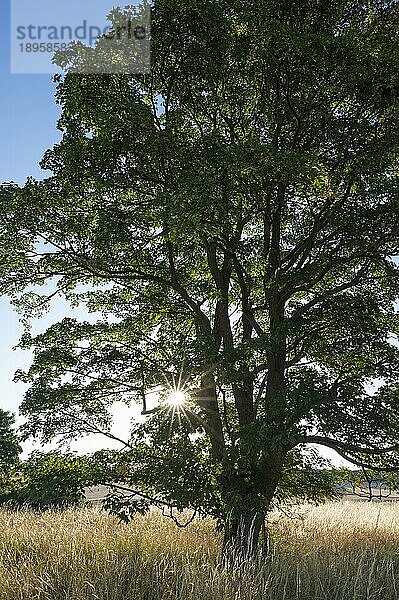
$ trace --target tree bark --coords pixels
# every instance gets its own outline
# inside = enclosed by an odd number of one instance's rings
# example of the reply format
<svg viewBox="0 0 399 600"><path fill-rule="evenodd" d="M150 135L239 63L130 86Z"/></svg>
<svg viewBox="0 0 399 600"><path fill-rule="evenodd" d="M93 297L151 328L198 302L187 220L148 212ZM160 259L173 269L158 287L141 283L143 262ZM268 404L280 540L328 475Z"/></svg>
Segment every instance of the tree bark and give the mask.
<svg viewBox="0 0 399 600"><path fill-rule="evenodd" d="M265 531L264 523L267 510L261 511L254 510L242 515L237 519L228 519L225 527L222 551L222 563L223 567L229 570L240 568L244 566L256 566L260 558L265 558L265 552L267 548L267 542L263 540L262 548L260 548L260 533Z"/></svg>
<svg viewBox="0 0 399 600"><path fill-rule="evenodd" d="M265 521L267 515L271 508L274 496L281 477L286 451L270 451L264 453L262 461L262 473L265 473L260 486L253 490L253 497L250 492L242 499L246 509L239 514L235 513L226 519L222 551L222 565L228 569L234 569L243 566L256 566L266 558L268 549L268 536ZM228 498L234 490L234 481L225 481L224 490ZM239 489L237 486L237 494Z"/></svg>
<svg viewBox="0 0 399 600"><path fill-rule="evenodd" d="M225 452L225 446L222 421L219 410L217 398L215 378L210 374L204 374L201 379L201 387L197 394L197 402L203 411L206 423L207 423L207 430L211 443L213 457L217 460L222 460Z"/></svg>

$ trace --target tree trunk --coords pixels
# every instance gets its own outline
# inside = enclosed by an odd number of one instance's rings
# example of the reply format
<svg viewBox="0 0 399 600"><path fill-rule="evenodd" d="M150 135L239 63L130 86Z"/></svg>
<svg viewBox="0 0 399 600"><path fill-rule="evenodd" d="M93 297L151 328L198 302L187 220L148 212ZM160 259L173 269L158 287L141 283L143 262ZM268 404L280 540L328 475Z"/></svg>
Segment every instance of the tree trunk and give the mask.
<svg viewBox="0 0 399 600"><path fill-rule="evenodd" d="M246 511L227 519L225 525L222 552L222 565L229 569L238 568L244 565L250 565L257 566L259 559L263 560L267 557L268 543L267 532L265 526L265 518L268 513L281 476L285 456L287 452L279 451L265 453L263 461L263 469L264 477L262 483L262 502L259 496L253 498L255 503L251 504L251 498L249 494L242 497L243 506L248 506Z"/></svg>
<svg viewBox="0 0 399 600"><path fill-rule="evenodd" d="M266 512L253 511L243 515L237 519L229 519L225 526L222 550L222 563L223 567L229 570L238 568L256 566L260 558L265 558L267 550L267 540L263 539L260 547L260 540L261 534L266 535L264 524Z"/></svg>

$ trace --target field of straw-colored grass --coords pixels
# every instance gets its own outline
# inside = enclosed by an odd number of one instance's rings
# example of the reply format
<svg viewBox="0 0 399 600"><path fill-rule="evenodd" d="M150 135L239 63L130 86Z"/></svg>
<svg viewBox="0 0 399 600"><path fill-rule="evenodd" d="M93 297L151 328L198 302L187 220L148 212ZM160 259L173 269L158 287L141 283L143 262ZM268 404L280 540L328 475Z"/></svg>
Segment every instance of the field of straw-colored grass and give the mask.
<svg viewBox="0 0 399 600"><path fill-rule="evenodd" d="M71 510L64 512L50 512L40 515L22 511L16 513L0 511L0 600L275 600L369 600L373 599L394 600L399 599L399 504L371 504L344 502L316 508L300 508L301 516L294 519L275 517L271 526L273 541L269 560L255 577L246 572L226 573L217 568L220 538L216 535L211 521L196 521L186 529L177 529L172 522L154 513L127 526L97 509Z"/></svg>

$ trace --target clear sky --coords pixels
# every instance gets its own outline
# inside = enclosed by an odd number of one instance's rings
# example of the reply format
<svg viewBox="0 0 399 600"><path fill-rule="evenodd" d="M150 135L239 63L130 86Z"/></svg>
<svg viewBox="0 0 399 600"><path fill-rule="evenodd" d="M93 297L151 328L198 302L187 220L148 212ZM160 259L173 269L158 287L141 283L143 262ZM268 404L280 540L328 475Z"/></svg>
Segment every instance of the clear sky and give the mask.
<svg viewBox="0 0 399 600"><path fill-rule="evenodd" d="M60 111L53 100L54 88L50 75L10 75L9 33L10 11L8 0L0 2L0 129L1 133L0 150L0 181L13 181L22 184L29 175L40 178L46 175L40 169L38 164L45 150L53 145L59 138L59 133L56 128L56 122ZM1 336L0 341L0 407L15 411L21 399L22 386L11 383L14 370L30 363L28 353L12 352L12 347L17 343L21 330L17 315L11 309L6 299L0 299Z"/></svg>

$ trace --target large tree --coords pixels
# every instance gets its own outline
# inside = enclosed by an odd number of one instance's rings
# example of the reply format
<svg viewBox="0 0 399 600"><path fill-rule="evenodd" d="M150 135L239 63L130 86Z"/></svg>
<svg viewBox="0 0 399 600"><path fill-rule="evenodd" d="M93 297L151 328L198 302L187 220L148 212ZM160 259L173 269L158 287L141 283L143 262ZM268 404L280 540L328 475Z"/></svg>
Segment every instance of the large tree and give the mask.
<svg viewBox="0 0 399 600"><path fill-rule="evenodd" d="M397 467L399 354L393 341L399 329L394 303L399 294L399 271L393 259L399 252L398 164L399 134L398 2L342 0L245 1L201 0L157 0L153 9L151 73L144 75L86 75L74 73L81 57L81 47L74 47L58 59L71 70L58 83L56 97L62 108L62 141L46 154L41 165L53 173L42 182L29 180L23 188L8 183L1 186L1 239L3 291L15 295L28 316L43 308L55 290L100 316L96 322L65 319L37 337L25 334L21 345L34 348L34 363L25 377L31 384L21 409L29 417L25 432L48 439L58 435L68 438L94 431L110 432L110 407L115 400L143 399L146 391L185 387L188 398L173 410L166 402L142 424L135 425L123 451L120 466L109 465L114 477L130 484L148 500L206 511L218 518L225 531L225 547L255 554L263 521L274 500L288 494L315 497L327 483L319 479L308 447L317 444L331 448L358 465ZM53 278L55 288L36 288ZM369 386L377 378L381 384L378 388Z"/></svg>

